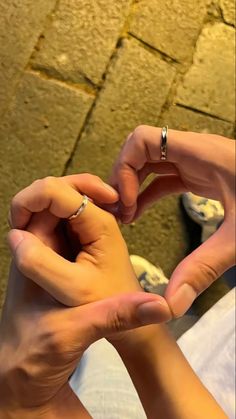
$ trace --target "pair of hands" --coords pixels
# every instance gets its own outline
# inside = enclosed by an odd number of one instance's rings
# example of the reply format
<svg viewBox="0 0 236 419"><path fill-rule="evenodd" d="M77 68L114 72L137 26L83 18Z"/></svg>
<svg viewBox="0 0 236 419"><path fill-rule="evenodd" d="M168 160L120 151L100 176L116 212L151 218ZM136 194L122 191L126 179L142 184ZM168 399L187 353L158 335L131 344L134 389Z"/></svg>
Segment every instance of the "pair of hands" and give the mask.
<svg viewBox="0 0 236 419"><path fill-rule="evenodd" d="M16 261L12 268L1 328L1 338L5 342L0 351L1 360L5 358L14 359L9 379L9 369L6 365L5 403L14 395L15 404L32 407L31 403L49 408L56 399L70 393L68 379L88 344L106 335L114 345L120 339L125 343L134 338L135 332L119 332L146 324L167 321L171 316L171 311L176 315L182 315L198 293L204 289L220 274L234 263L234 163L234 141L215 136L169 131L168 162L160 162L160 129L142 126L136 129L128 138L114 168L111 183L119 193L109 189L97 178L90 175L77 175L59 179L51 178L38 181L18 194L12 201L11 214L11 226L20 230L12 230L9 235L9 243ZM96 204L105 205L114 204L120 197L119 216L125 223L131 221L142 213L146 207L164 195L188 190L221 201L225 209L225 220L217 233L183 261L173 273L166 295L167 302L161 297L142 293L130 263L126 246L113 216L90 202L79 218L69 223L61 220L69 217L79 206L82 198L78 192L87 194ZM150 172L161 174L139 195L139 186ZM25 389L21 381L19 387L15 385L19 376L28 377L30 381L30 389ZM118 293L137 293L111 297ZM33 348L28 359L27 355L29 346ZM29 395L29 390L35 393L33 399ZM71 261L72 254L75 261Z"/></svg>
<svg viewBox="0 0 236 419"><path fill-rule="evenodd" d="M28 410L40 406L46 414L55 406L60 405L62 399L72 397L68 381L85 349L93 342L102 337L107 337L115 345L117 341L132 339L123 332L150 323L166 321L171 317L169 307L162 297L146 294L142 292L131 265L126 245L114 217L91 202L79 217L69 223L66 219L80 206L82 199L81 193L87 193L95 203L108 204L118 200L117 192L93 175L83 174L58 178L48 178L37 181L16 195L12 200L10 222L13 228L8 235L9 244L14 256L0 331L1 339L4 343L0 350L0 387L4 388L0 402L6 407L23 406Z"/></svg>

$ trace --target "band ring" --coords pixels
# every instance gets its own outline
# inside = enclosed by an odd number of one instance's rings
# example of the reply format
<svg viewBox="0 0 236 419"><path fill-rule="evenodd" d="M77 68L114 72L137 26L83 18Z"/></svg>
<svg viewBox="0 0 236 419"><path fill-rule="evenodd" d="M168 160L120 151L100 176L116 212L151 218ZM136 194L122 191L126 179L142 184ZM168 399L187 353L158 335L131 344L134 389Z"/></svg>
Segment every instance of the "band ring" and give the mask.
<svg viewBox="0 0 236 419"><path fill-rule="evenodd" d="M81 204L74 214L73 214L69 217L68 218L69 221L73 220L79 216L83 212L87 205L89 201L89 198L85 195L83 195L83 199Z"/></svg>
<svg viewBox="0 0 236 419"><path fill-rule="evenodd" d="M160 159L163 160L167 160L167 147L168 131L168 126L164 126L162 129L161 134L161 155Z"/></svg>

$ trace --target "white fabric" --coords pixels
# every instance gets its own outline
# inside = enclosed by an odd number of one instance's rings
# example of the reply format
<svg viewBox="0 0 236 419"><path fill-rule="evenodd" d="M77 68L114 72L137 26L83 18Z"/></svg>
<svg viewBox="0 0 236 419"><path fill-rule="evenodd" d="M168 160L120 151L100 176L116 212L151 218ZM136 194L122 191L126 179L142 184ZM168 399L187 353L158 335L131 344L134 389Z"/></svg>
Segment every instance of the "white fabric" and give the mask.
<svg viewBox="0 0 236 419"><path fill-rule="evenodd" d="M235 419L235 287L220 300L204 315L199 320L196 324L177 340L180 347L191 365L201 380L222 407L230 419Z"/></svg>
<svg viewBox="0 0 236 419"><path fill-rule="evenodd" d="M235 376L234 372L235 366L235 289L233 289L210 309L201 319L177 341L182 350L199 377L225 411L230 419L235 419ZM102 339L91 346L86 352L79 367L71 379L71 385L94 419L145 419L146 417L132 382L119 356L114 349L106 340Z"/></svg>
<svg viewBox="0 0 236 419"><path fill-rule="evenodd" d="M73 389L89 412L93 419L147 419L136 391L128 373L121 359L115 349L105 339L101 339L90 346L83 357L79 366L72 377L70 384Z"/></svg>

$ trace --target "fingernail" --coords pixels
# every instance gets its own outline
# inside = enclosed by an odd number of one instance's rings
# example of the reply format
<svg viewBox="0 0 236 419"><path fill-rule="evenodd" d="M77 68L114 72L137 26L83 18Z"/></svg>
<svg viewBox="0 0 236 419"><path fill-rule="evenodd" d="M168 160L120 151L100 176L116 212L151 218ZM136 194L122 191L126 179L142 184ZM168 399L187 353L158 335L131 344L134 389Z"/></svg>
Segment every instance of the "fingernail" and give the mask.
<svg viewBox="0 0 236 419"><path fill-rule="evenodd" d="M132 215L122 215L121 218L120 217L122 223L125 224L130 224L128 223L132 222L133 217L133 213Z"/></svg>
<svg viewBox="0 0 236 419"><path fill-rule="evenodd" d="M164 299L162 303L162 301L154 301L145 303L141 305L137 308L137 317L139 318L143 325L154 323L158 323L165 322L169 321L171 318L171 313L168 304L167 304Z"/></svg>
<svg viewBox="0 0 236 419"><path fill-rule="evenodd" d="M15 251L24 238L24 236L22 232L18 230L12 230L9 234L9 244L12 251L15 252Z"/></svg>
<svg viewBox="0 0 236 419"><path fill-rule="evenodd" d="M127 224L133 221L133 218L135 214L136 210L136 204L133 205L128 207L126 206L121 202L120 205L120 211L121 215L120 220L121 218L122 223Z"/></svg>
<svg viewBox="0 0 236 419"><path fill-rule="evenodd" d="M105 188L107 189L114 194L118 195L118 192L111 186L104 182L102 182Z"/></svg>
<svg viewBox="0 0 236 419"><path fill-rule="evenodd" d="M197 295L196 291L188 284L183 284L177 290L174 295L169 298L168 301L170 307L175 317L181 317L191 306L194 300L196 299Z"/></svg>

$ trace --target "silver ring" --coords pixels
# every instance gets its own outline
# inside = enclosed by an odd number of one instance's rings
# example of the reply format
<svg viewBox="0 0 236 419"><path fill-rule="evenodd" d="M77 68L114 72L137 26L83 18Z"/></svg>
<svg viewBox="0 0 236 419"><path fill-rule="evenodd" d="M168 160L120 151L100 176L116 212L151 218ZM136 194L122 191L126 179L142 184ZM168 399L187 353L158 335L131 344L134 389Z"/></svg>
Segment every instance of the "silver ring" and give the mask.
<svg viewBox="0 0 236 419"><path fill-rule="evenodd" d="M73 214L69 217L68 218L69 222L70 221L76 218L83 212L87 205L89 201L89 198L85 195L83 195L83 199L81 204L74 214Z"/></svg>
<svg viewBox="0 0 236 419"><path fill-rule="evenodd" d="M164 126L162 129L161 134L161 155L160 159L163 160L167 160L167 147L168 131L168 126Z"/></svg>

